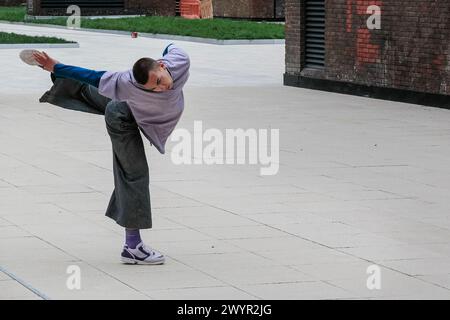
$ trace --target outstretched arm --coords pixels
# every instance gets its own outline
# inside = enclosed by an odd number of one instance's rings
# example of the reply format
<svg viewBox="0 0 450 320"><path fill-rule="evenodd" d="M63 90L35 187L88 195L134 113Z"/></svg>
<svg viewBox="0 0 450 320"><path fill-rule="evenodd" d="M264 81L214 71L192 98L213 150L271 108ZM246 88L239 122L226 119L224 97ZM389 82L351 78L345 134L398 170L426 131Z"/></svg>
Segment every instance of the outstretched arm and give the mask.
<svg viewBox="0 0 450 320"><path fill-rule="evenodd" d="M101 78L106 71L98 71L62 64L56 60L47 55L44 51L41 53L35 53L34 56L35 59L40 65L44 70L51 72L57 77L64 78L68 78L82 82L86 83L93 86L98 87Z"/></svg>

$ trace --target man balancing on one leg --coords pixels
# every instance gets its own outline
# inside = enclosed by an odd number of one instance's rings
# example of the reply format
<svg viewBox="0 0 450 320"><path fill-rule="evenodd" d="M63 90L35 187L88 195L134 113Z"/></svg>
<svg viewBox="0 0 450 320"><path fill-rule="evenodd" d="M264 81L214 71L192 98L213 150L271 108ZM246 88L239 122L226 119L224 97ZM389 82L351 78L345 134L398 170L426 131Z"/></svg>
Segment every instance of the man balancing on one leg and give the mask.
<svg viewBox="0 0 450 320"><path fill-rule="evenodd" d="M164 154L166 141L180 119L184 106L183 87L189 76L190 60L185 51L172 44L165 49L161 59L142 58L135 63L132 70L117 72L96 71L62 64L42 52L32 52L30 60L53 74L51 79L71 79L84 83L80 88L81 98L98 112L104 114L107 128L112 143L114 180L115 187L105 214L125 228L126 240L121 256L121 262L135 264L163 264L165 259L162 254L144 245L141 239L139 230L151 228L152 224L149 184L149 171L140 130L157 149L160 153Z"/></svg>

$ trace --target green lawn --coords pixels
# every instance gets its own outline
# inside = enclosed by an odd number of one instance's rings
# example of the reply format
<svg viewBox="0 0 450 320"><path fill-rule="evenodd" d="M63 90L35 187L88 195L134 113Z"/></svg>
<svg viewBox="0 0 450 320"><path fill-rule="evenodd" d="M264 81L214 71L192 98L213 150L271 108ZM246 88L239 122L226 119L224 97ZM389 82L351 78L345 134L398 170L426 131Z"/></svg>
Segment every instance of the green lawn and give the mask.
<svg viewBox="0 0 450 320"><path fill-rule="evenodd" d="M31 36L13 33L0 32L0 44L15 44L48 43L73 43L73 42L58 38L51 37L37 36Z"/></svg>
<svg viewBox="0 0 450 320"><path fill-rule="evenodd" d="M12 21L16 22L20 22L24 21L24 17L26 12L25 7L1 7L0 5L0 20Z"/></svg>
<svg viewBox="0 0 450 320"><path fill-rule="evenodd" d="M239 21L224 19L198 20L190 20L177 17L170 17L148 16L146 17L137 17L113 19L82 19L81 27L83 28L130 31L188 36L207 38L211 38L223 40L230 39L284 39L284 25L271 23L257 22L239 20ZM0 20L19 21L24 21L25 8L17 7L10 8L0 7ZM32 23L37 23L61 25L66 25L66 19L61 18L46 20L36 20Z"/></svg>

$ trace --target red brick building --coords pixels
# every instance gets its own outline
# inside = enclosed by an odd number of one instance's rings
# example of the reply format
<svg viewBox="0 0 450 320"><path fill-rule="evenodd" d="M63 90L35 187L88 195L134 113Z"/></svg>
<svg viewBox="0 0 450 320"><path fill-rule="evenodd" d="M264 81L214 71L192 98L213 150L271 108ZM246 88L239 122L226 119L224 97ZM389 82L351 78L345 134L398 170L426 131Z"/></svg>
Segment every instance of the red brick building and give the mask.
<svg viewBox="0 0 450 320"><path fill-rule="evenodd" d="M279 20L284 19L284 6L285 0L213 0L214 16L219 17L254 19L265 19L270 20L277 19Z"/></svg>
<svg viewBox="0 0 450 320"><path fill-rule="evenodd" d="M26 0L0 0L0 6L18 6L26 3Z"/></svg>
<svg viewBox="0 0 450 320"><path fill-rule="evenodd" d="M88 16L97 15L123 15L142 14L168 16L175 16L176 10L175 11L176 1L174 0L92 0L88 1L84 0L28 0L28 14L35 16L65 16L67 7L71 5L78 5L82 11L82 15Z"/></svg>
<svg viewBox="0 0 450 320"><path fill-rule="evenodd" d="M284 78L285 84L295 86L383 98L422 104L450 107L450 1L442 0L286 0L286 70Z"/></svg>
<svg viewBox="0 0 450 320"><path fill-rule="evenodd" d="M176 16L177 12L179 0L92 0L88 1L84 0L28 0L28 14L35 16L62 16L66 15L65 10L70 5L77 5L81 7L83 15L111 15L140 14L170 16ZM214 16L219 17L254 19L280 20L284 19L284 0L213 0ZM2 1L12 2L16 0L0 0ZM20 1L25 3L25 0Z"/></svg>

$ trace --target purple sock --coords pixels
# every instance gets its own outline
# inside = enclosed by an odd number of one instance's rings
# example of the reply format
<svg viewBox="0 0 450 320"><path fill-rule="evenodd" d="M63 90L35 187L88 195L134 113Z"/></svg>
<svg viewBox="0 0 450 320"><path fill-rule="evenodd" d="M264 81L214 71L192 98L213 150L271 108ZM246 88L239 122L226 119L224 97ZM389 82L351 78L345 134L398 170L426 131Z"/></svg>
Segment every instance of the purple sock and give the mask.
<svg viewBox="0 0 450 320"><path fill-rule="evenodd" d="M126 246L127 244L129 248L133 249L137 248L136 247L142 240L141 241L140 230L138 229L126 229Z"/></svg>

